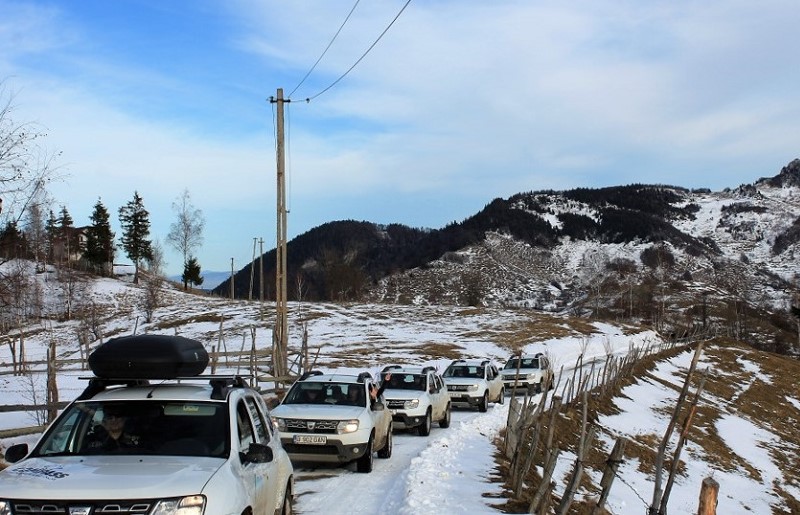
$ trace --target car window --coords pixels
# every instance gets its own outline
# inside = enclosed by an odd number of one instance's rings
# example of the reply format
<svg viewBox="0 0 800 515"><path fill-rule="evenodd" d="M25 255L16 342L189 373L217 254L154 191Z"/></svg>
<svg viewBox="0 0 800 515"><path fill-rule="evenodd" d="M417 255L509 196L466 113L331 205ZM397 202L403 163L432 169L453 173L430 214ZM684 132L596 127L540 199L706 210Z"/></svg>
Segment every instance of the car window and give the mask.
<svg viewBox="0 0 800 515"><path fill-rule="evenodd" d="M255 432L246 407L244 402L240 400L237 405L237 429L240 451L246 451L255 440Z"/></svg>
<svg viewBox="0 0 800 515"><path fill-rule="evenodd" d="M250 398L246 398L245 402L254 424L255 433L257 436L260 443L269 443L270 437L267 427L268 426L265 422L261 411L256 404L254 399Z"/></svg>

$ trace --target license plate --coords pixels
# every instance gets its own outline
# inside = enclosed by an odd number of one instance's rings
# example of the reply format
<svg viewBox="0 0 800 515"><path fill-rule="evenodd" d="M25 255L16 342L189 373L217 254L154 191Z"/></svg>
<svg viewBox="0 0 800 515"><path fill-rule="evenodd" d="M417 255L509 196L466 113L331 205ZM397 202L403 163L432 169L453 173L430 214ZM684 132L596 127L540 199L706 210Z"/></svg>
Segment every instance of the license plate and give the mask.
<svg viewBox="0 0 800 515"><path fill-rule="evenodd" d="M322 445L326 444L327 440L327 436L311 435L294 435L293 439L293 443L298 444L311 444Z"/></svg>

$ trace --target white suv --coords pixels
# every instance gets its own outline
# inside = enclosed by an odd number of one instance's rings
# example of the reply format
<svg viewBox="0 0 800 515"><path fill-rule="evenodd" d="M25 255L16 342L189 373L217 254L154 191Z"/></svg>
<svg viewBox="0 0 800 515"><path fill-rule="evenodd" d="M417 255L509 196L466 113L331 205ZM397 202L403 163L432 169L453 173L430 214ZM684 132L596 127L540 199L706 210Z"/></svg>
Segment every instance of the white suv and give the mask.
<svg viewBox="0 0 800 515"><path fill-rule="evenodd" d="M4 457L13 464L0 473L0 514L42 513L81 514L129 514L216 515L224 513L292 513L293 467L271 425L269 410L261 395L240 377L194 376L178 379L173 372L162 374L166 362L172 368L173 350L208 357L201 343L181 337L146 335L113 339L99 347L127 362L114 369L101 362L85 391L60 414L29 453L27 443L9 447ZM159 376L170 376L152 383L147 384Z"/></svg>
<svg viewBox="0 0 800 515"><path fill-rule="evenodd" d="M542 353L538 353L534 355L511 356L506 363L501 372L502 378L507 391L512 391L516 383L516 388L533 390L536 393L541 393L545 387L549 388L553 388L553 372L548 358Z"/></svg>
<svg viewBox="0 0 800 515"><path fill-rule="evenodd" d="M355 461L357 471L367 473L373 470L373 456L376 450L379 458L389 458L392 453L392 416L379 399L375 401L370 400L370 389L375 387L370 372L354 375L313 371L305 374L295 382L279 405L271 411L284 447L292 460L299 461L345 463Z"/></svg>
<svg viewBox="0 0 800 515"><path fill-rule="evenodd" d="M443 375L452 404L465 404L471 407L478 407L481 412L487 411L489 401L503 404L505 395L504 386L497 368L490 360L470 359L466 360L454 360L445 370Z"/></svg>
<svg viewBox="0 0 800 515"><path fill-rule="evenodd" d="M391 413L395 427L408 429L415 428L420 436L426 436L430 434L432 422L436 421L441 428L449 428L451 417L451 408L450 399L442 377L436 373L435 367L414 367L394 365L383 368L382 374L391 373L390 378L383 381L385 402Z"/></svg>

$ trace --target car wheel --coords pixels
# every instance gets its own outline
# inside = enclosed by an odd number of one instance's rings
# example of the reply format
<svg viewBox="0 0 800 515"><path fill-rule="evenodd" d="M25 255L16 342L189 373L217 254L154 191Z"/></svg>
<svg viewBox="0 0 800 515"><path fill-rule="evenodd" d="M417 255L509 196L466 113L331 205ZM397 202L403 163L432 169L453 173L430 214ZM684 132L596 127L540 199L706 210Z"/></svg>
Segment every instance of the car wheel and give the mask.
<svg viewBox="0 0 800 515"><path fill-rule="evenodd" d="M357 472L362 473L370 473L373 468L373 439L371 435L366 448L365 453L362 457L357 460Z"/></svg>
<svg viewBox="0 0 800 515"><path fill-rule="evenodd" d="M290 486L287 484L286 490L285 490L283 503L282 508L280 514L283 515L292 515L293 512L292 501Z"/></svg>
<svg viewBox="0 0 800 515"><path fill-rule="evenodd" d="M485 391L481 400L479 404L479 411L482 412L486 412L488 409L488 391Z"/></svg>
<svg viewBox="0 0 800 515"><path fill-rule="evenodd" d="M446 407L444 416L443 417L439 422L439 427L442 428L447 428L450 426L451 418L451 405L448 403Z"/></svg>
<svg viewBox="0 0 800 515"><path fill-rule="evenodd" d="M421 436L427 436L430 434L432 422L431 417L432 419L430 408L426 413L424 421L422 425L418 426L418 434Z"/></svg>
<svg viewBox="0 0 800 515"><path fill-rule="evenodd" d="M543 380L539 380L541 381L536 385L536 393L542 393L543 391Z"/></svg>
<svg viewBox="0 0 800 515"><path fill-rule="evenodd" d="M503 388L501 388L500 393L497 400L497 403L501 405L504 404L505 396L505 389Z"/></svg>
<svg viewBox="0 0 800 515"><path fill-rule="evenodd" d="M390 458L392 454L393 442L393 434L390 428L387 434L387 439L386 443L382 449L378 451L378 457L382 459L386 459Z"/></svg>

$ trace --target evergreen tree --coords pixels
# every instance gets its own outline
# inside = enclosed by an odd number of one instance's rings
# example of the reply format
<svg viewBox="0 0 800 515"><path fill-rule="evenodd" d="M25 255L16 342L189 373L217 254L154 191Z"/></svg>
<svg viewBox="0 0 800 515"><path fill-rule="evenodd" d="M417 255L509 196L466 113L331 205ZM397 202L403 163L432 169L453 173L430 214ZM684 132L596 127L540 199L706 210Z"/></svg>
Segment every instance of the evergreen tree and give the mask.
<svg viewBox="0 0 800 515"><path fill-rule="evenodd" d="M9 221L0 233L0 256L4 260L12 259L24 256L27 253L25 236L19 229L16 221Z"/></svg>
<svg viewBox="0 0 800 515"><path fill-rule="evenodd" d="M85 260L91 264L96 270L100 270L110 274L113 270L113 260L115 251L114 244L115 234L112 232L110 224L110 215L100 199L99 198L94 207L93 213L90 217L91 223L87 230L87 239L86 248L83 255Z"/></svg>
<svg viewBox="0 0 800 515"><path fill-rule="evenodd" d="M62 247L62 254L66 259L66 261L70 261L72 255L78 251L78 240L76 232L74 229L74 221L67 209L66 206L61 206L61 210L57 219L58 225L58 231Z"/></svg>
<svg viewBox="0 0 800 515"><path fill-rule="evenodd" d="M45 224L45 229L47 237L47 252L48 260L52 262L54 259L54 253L55 243L58 239L59 229L58 221L53 211L49 210L49 216Z"/></svg>
<svg viewBox="0 0 800 515"><path fill-rule="evenodd" d="M153 256L152 243L148 238L150 233L149 213L144 207L142 198L135 192L132 201L119 208L119 219L122 230L122 247L125 251L127 256L133 261L135 266L134 283L138 285L140 261L144 259L150 260Z"/></svg>
<svg viewBox="0 0 800 515"><path fill-rule="evenodd" d="M201 269L200 265L195 257L190 257L185 263L184 270L182 276L182 280L185 285L189 284L193 286L199 286L203 284L203 279L201 276Z"/></svg>

